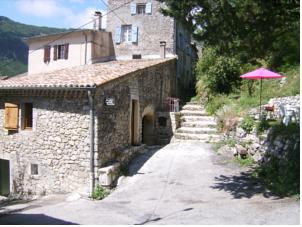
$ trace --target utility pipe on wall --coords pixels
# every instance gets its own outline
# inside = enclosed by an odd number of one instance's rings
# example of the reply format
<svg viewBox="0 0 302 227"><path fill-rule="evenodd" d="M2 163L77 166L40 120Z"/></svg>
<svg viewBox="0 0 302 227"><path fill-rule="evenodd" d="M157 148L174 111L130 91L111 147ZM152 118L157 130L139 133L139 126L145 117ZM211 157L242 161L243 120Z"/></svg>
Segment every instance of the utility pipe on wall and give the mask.
<svg viewBox="0 0 302 227"><path fill-rule="evenodd" d="M89 128L90 134L90 194L91 196L93 192L95 187L95 180L94 161L94 150L95 132L95 123L94 102L95 90L90 90L92 89L88 90L88 95L90 110L90 124Z"/></svg>

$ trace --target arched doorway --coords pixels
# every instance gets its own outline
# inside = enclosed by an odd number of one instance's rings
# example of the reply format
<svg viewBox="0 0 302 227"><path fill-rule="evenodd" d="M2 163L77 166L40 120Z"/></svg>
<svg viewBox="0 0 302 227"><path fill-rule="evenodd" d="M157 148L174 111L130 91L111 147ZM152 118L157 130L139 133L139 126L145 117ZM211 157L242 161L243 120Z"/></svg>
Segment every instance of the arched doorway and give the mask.
<svg viewBox="0 0 302 227"><path fill-rule="evenodd" d="M149 145L154 145L154 115L152 114L148 114L144 116L143 115L142 122L142 143Z"/></svg>

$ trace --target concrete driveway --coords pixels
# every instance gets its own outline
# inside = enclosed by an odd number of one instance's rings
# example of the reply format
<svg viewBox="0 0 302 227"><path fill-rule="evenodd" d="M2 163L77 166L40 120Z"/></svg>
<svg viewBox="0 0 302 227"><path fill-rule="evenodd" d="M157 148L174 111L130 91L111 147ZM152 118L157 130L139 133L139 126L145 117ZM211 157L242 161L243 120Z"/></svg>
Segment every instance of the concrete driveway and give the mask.
<svg viewBox="0 0 302 227"><path fill-rule="evenodd" d="M82 199L71 202L62 202L55 204L41 206L10 215L0 217L0 224L299 224L299 217L300 213L299 202L289 198L279 198L264 190L263 186L248 180L247 169L243 169L228 161L226 157L216 155L209 144L194 141L190 142L172 143L161 149L153 148L136 158L130 168L132 175L123 179L119 187L105 199L101 201L93 201Z"/></svg>

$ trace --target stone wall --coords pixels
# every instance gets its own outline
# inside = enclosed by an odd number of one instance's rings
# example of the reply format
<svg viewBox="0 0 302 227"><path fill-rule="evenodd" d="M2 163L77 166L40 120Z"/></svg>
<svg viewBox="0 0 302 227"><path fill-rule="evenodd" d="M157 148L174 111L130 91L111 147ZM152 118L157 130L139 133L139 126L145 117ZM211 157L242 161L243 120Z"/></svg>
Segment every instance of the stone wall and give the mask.
<svg viewBox="0 0 302 227"><path fill-rule="evenodd" d="M114 44L115 52L117 59L123 59L128 58L132 59L132 54L141 54L144 59L147 56L159 57L160 49L160 41L166 41L167 54L175 54L175 40L174 19L167 17L163 16L159 11L161 5L158 1L150 0L141 0L131 1L134 3L143 3L152 2L152 14L137 15L139 14L131 15L130 4L124 4L128 2L127 0L109 0L108 3L109 7L109 11L115 8L115 12L118 16L118 17L113 13L109 13L107 17L107 24L106 31L112 32L113 36L112 36L115 40L116 27L123 25L134 25L138 27L138 41L135 43L130 42L126 42L116 43L114 40ZM122 7L120 6L125 5Z"/></svg>
<svg viewBox="0 0 302 227"><path fill-rule="evenodd" d="M278 118L279 116L279 106L281 105L294 107L296 106L300 106L300 95L295 96L284 97L274 98L272 99L268 102L274 104L274 109L273 116L274 118Z"/></svg>
<svg viewBox="0 0 302 227"><path fill-rule="evenodd" d="M168 114L166 111L166 98L170 95L171 81L171 77L175 76L175 59L158 65L139 71L127 76L111 82L98 89L96 96L97 103L96 107L98 122L98 152L97 167L103 167L117 160L118 155L120 160L123 160L119 151L131 146L131 122L132 114L131 106L132 100L137 100L138 104L138 124L136 129L137 135L138 145L142 143L142 120L145 115L150 115L153 120L152 124L154 128L153 135L155 139L154 144L162 143L162 141L170 141L166 138L171 135L170 121L168 117L166 127L159 127L158 123L158 118ZM105 106L105 98L112 98L116 101L114 106Z"/></svg>
<svg viewBox="0 0 302 227"><path fill-rule="evenodd" d="M0 159L10 160L11 186L11 192L27 194L43 194L57 192L66 192L77 191L85 194L89 188L90 179L89 175L90 165L90 137L89 128L90 118L89 113L90 109L86 93L81 94L77 97L69 98L62 93L60 97L46 97L53 92L47 91L44 98L38 91L33 93L22 92L18 95L12 93L8 95L0 94ZM133 130L135 131L136 141L134 145L138 146L143 143L142 138L143 127L142 122L144 116L151 116L152 138L154 144L167 143L171 134L171 123L167 117L166 126L158 125L158 117L170 116L166 111L166 98L170 96L171 78L175 76L175 58L163 63L140 70L107 83L97 89L95 96L95 173L98 173L98 169L118 161L122 165L129 161L140 149L128 149L132 147L131 137ZM21 119L24 103L33 103L33 130L22 130L20 126L18 131L9 133L4 127L4 113L5 103L14 103L20 105L19 117ZM135 129L131 127L132 115L132 100L136 100L138 105L136 119L137 123ZM38 174L34 176L31 172L31 164L38 164ZM104 105L107 98L113 99L114 105ZM124 152L127 148L129 152Z"/></svg>
<svg viewBox="0 0 302 227"><path fill-rule="evenodd" d="M11 177L11 191L15 193L34 194L41 194L55 192L68 192L89 186L89 109L88 102L84 99L76 99L71 100L62 98L51 99L47 98L38 98L16 97L14 98L10 96L10 98L0 97L0 158L10 160ZM33 131L19 129L18 132L10 133L4 129L4 103L10 102L20 104L19 118L21 117L22 107L23 103L33 103ZM38 164L38 175L31 175L31 164Z"/></svg>

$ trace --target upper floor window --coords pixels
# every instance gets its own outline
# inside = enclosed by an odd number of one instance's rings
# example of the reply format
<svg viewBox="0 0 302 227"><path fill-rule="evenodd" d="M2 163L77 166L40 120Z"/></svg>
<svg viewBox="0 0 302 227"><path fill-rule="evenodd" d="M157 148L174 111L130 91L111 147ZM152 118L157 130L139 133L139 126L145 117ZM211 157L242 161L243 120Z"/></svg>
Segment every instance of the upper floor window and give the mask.
<svg viewBox="0 0 302 227"><path fill-rule="evenodd" d="M130 7L131 15L140 14L144 15L145 14L151 14L152 12L152 4L153 3L149 2L145 4L139 3L141 4L137 4L134 2L133 1L130 5Z"/></svg>
<svg viewBox="0 0 302 227"><path fill-rule="evenodd" d="M123 25L122 28L122 42L131 42L132 40L132 26L130 25Z"/></svg>
<svg viewBox="0 0 302 227"><path fill-rule="evenodd" d="M24 112L22 120L23 129L28 130L32 130L33 124L33 104L31 103L25 103L24 106Z"/></svg>
<svg viewBox="0 0 302 227"><path fill-rule="evenodd" d="M120 43L128 43L132 42L133 43L137 43L138 41L138 27L134 25L124 25L116 27L115 36L115 43L119 44Z"/></svg>
<svg viewBox="0 0 302 227"><path fill-rule="evenodd" d="M69 45L70 44L64 44L62 45L55 45L54 48L54 56L53 54L54 59L52 60L63 59L68 59Z"/></svg>
<svg viewBox="0 0 302 227"><path fill-rule="evenodd" d="M137 10L136 8L137 14L145 14L146 12L146 4L137 4Z"/></svg>

